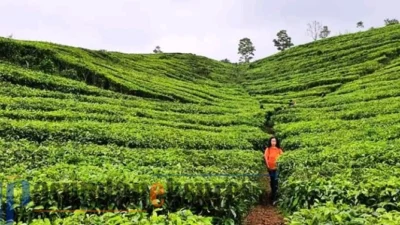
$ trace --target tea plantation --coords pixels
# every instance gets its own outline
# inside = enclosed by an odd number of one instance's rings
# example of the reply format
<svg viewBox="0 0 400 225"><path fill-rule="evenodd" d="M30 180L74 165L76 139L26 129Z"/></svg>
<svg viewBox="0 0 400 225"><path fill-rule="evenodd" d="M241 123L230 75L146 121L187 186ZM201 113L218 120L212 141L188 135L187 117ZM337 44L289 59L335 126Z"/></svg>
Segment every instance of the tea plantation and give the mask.
<svg viewBox="0 0 400 225"><path fill-rule="evenodd" d="M7 184L15 183L13 220L18 224L168 224L240 224L252 206L257 205L268 189L263 177L251 175L266 174L262 148L273 131L281 139L285 154L279 159L280 179L280 199L277 205L287 218L288 224L400 224L400 25L392 25L387 27L334 37L295 47L244 66L220 62L191 54L168 53L156 54L126 54L115 52L97 51L41 42L31 42L0 38L0 142L1 217L5 222L10 216L5 213L9 206ZM26 180L29 185L29 195L22 191L21 186ZM293 107L287 106L290 100L297 102Z"/></svg>
<svg viewBox="0 0 400 225"><path fill-rule="evenodd" d="M280 206L290 217L291 224L400 224L400 109L400 26L396 25L322 40L294 48L254 63L246 76L245 87L248 92L268 108L281 104L287 108L276 108L270 119L277 136L283 138L286 152L280 161L281 200ZM286 107L291 99L296 102L295 107Z"/></svg>

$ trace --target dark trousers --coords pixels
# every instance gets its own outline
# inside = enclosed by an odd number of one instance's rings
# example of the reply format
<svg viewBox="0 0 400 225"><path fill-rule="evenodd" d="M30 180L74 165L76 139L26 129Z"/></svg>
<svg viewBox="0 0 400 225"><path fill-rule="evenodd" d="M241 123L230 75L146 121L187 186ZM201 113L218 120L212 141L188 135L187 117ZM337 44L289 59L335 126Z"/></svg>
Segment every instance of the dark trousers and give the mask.
<svg viewBox="0 0 400 225"><path fill-rule="evenodd" d="M276 170L269 170L270 181L271 191L271 199L272 201L276 201L277 199L278 183L278 171Z"/></svg>

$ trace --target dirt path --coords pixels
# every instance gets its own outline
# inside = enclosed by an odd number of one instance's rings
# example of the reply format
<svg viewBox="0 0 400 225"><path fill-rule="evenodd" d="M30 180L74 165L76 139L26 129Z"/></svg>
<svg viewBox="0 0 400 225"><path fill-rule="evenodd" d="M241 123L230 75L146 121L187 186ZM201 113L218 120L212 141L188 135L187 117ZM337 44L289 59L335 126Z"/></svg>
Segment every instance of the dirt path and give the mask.
<svg viewBox="0 0 400 225"><path fill-rule="evenodd" d="M245 225L284 225L284 218L279 212L272 204L269 199L269 196L270 192L268 192L266 196L263 196L260 200L260 204L252 208L249 213L245 219L243 223Z"/></svg>
<svg viewBox="0 0 400 225"><path fill-rule="evenodd" d="M249 213L242 223L245 225L284 225L284 218L279 212L272 204L269 197L271 191L270 188L270 184L269 177L261 178L261 182L266 186L266 194L260 200L260 204L251 209ZM274 113L268 113L264 126L264 132L271 135L276 135L272 124L271 117ZM278 111L282 109L278 109L275 113Z"/></svg>
<svg viewBox="0 0 400 225"><path fill-rule="evenodd" d="M259 205L255 207L254 207L249 214L245 220L244 225L284 225L284 219L274 207L270 205Z"/></svg>
<svg viewBox="0 0 400 225"><path fill-rule="evenodd" d="M269 196L271 191L269 185L269 177L264 177L260 179L262 180L261 181L266 187L266 191L265 195L262 196L259 201L259 205L256 206L252 209L244 220L243 224L246 225L284 225L284 219L277 209L273 206Z"/></svg>

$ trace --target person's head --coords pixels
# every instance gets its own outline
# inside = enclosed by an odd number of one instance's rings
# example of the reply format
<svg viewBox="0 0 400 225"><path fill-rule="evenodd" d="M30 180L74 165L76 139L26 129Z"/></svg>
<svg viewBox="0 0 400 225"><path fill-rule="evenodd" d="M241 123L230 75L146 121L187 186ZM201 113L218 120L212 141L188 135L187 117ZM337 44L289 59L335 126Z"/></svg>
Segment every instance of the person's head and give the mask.
<svg viewBox="0 0 400 225"><path fill-rule="evenodd" d="M268 142L268 147L276 147L280 148L280 140L279 142L278 138L274 137L271 137Z"/></svg>

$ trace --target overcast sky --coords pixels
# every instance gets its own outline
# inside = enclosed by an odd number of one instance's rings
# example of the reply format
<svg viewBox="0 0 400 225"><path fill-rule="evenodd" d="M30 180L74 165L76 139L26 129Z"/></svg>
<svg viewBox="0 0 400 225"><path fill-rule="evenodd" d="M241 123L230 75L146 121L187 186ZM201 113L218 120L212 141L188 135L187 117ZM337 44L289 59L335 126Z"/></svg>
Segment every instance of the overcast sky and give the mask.
<svg viewBox="0 0 400 225"><path fill-rule="evenodd" d="M239 57L237 53L239 40L244 37L250 38L256 47L255 60L278 52L272 42L279 30L286 29L294 44L298 45L312 40L306 35L307 23L316 20L329 27L332 35L336 35L340 32L357 32L356 23L363 20L365 28L384 26L385 18L395 18L400 19L400 0L394 0L80 0L0 0L0 36L7 36L11 34L16 39L47 41L92 49L102 49L132 53L150 53L158 44L163 52L189 52L219 60L226 58L236 62Z"/></svg>

